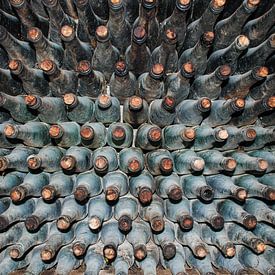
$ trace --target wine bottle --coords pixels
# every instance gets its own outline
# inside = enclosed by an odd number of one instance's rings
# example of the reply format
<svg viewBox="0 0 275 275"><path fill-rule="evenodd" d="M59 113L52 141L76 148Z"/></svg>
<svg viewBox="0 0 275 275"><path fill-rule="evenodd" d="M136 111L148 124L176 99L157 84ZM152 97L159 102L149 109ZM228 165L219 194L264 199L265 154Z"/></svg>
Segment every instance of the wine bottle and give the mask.
<svg viewBox="0 0 275 275"><path fill-rule="evenodd" d="M6 95L7 94L13 96L25 94L24 90L23 89L22 83L11 74L10 70L2 68L3 67L1 64L0 73L0 86L1 90L4 90ZM8 64L8 62L5 62L5 64Z"/></svg>
<svg viewBox="0 0 275 275"><path fill-rule="evenodd" d="M0 177L0 191L1 195L8 196L11 190L16 186L20 185L23 181L26 174L21 172L13 171L14 172L7 173L7 174Z"/></svg>
<svg viewBox="0 0 275 275"><path fill-rule="evenodd" d="M267 244L274 246L275 240L274 235L272 231L272 226L267 224L263 222L259 222L253 230L253 234L254 234L263 240Z"/></svg>
<svg viewBox="0 0 275 275"><path fill-rule="evenodd" d="M101 253L99 253L99 249L103 249L100 247L102 246L97 244L89 247L85 256L86 270L84 274L87 275L89 274L94 275L98 274L105 264L105 261Z"/></svg>
<svg viewBox="0 0 275 275"><path fill-rule="evenodd" d="M10 245L11 245L19 240L22 235L22 234L24 231L24 224L23 222L19 222L19 223L13 225L10 229L6 231L1 233L0 246L1 250L3 250Z"/></svg>

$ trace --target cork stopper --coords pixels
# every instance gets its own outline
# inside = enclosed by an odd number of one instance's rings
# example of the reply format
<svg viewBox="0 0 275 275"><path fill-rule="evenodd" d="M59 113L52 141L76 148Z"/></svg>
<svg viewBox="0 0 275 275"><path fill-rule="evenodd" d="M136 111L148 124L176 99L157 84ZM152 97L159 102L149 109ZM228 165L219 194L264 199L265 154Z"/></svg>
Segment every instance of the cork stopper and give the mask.
<svg viewBox="0 0 275 275"><path fill-rule="evenodd" d="M197 247L195 249L195 255L199 258L205 258L207 254L207 252L206 248L202 245L197 245Z"/></svg>
<svg viewBox="0 0 275 275"><path fill-rule="evenodd" d="M52 60L46 59L47 60L43 60L39 65L40 69L41 69L45 72L49 72L53 70L55 66L54 62Z"/></svg>
<svg viewBox="0 0 275 275"><path fill-rule="evenodd" d="M260 78L265 78L268 74L269 72L267 67L261 66L263 67L257 67L255 70L255 75Z"/></svg>
<svg viewBox="0 0 275 275"><path fill-rule="evenodd" d="M5 171L8 167L9 163L7 159L4 157L0 157L0 171Z"/></svg>
<svg viewBox="0 0 275 275"><path fill-rule="evenodd" d="M138 173L141 169L141 165L140 161L136 158L131 158L128 162L128 169L130 173Z"/></svg>
<svg viewBox="0 0 275 275"><path fill-rule="evenodd" d="M178 186L172 186L169 191L168 194L168 198L173 201L180 201L182 198L183 193L182 189Z"/></svg>
<svg viewBox="0 0 275 275"><path fill-rule="evenodd" d="M228 171L232 171L236 168L237 164L236 160L232 158L228 157L229 158L225 158L223 167L224 169L224 170Z"/></svg>
<svg viewBox="0 0 275 275"><path fill-rule="evenodd" d="M87 60L84 60L80 61L77 65L77 71L83 74L86 74L90 72L91 70L91 63Z"/></svg>
<svg viewBox="0 0 275 275"><path fill-rule="evenodd" d="M22 62L19 60L12 59L11 61L10 59L8 66L10 70L14 73L17 73L15 72L20 70L20 67L22 67Z"/></svg>
<svg viewBox="0 0 275 275"><path fill-rule="evenodd" d="M40 255L42 260L45 261L50 261L55 255L54 251L50 248L44 248L43 250L42 248ZM42 0L44 1L46 0Z"/></svg>
<svg viewBox="0 0 275 275"><path fill-rule="evenodd" d="M182 140L192 141L194 140L196 136L196 132L195 129L191 128L187 128L185 129L181 132L181 136Z"/></svg>
<svg viewBox="0 0 275 275"><path fill-rule="evenodd" d="M121 9L123 6L123 1L121 0L109 0L109 5L110 9L114 10L115 11Z"/></svg>
<svg viewBox="0 0 275 275"><path fill-rule="evenodd" d="M258 238L255 244L255 249L257 252L258 253L263 253L265 251L266 247L266 246L263 240L259 239Z"/></svg>
<svg viewBox="0 0 275 275"><path fill-rule="evenodd" d="M16 126L15 126L11 124L6 124L8 125L5 125L4 129L4 133L6 137L11 138L15 137L17 132L16 130Z"/></svg>
<svg viewBox="0 0 275 275"><path fill-rule="evenodd" d="M10 197L13 202L19 202L23 200L26 196L26 191L24 187L20 186L17 186L13 188L10 193Z"/></svg>
<svg viewBox="0 0 275 275"><path fill-rule="evenodd" d="M70 107L72 107L76 104L78 100L76 95L72 93L68 93L64 95L63 100L65 104L66 105Z"/></svg>
<svg viewBox="0 0 275 275"><path fill-rule="evenodd" d="M39 169L41 167L42 163L41 158L39 158L39 157L35 155L32 155L28 157L27 160L28 167L33 170Z"/></svg>
<svg viewBox="0 0 275 275"><path fill-rule="evenodd" d="M271 108L275 108L275 96L272 96L268 98L267 103L268 107Z"/></svg>
<svg viewBox="0 0 275 275"><path fill-rule="evenodd" d="M243 109L245 106L245 100L241 98L238 98L234 100L234 104L236 108L241 109Z"/></svg>
<svg viewBox="0 0 275 275"><path fill-rule="evenodd" d="M163 78L164 72L164 66L162 64L158 63L156 65L155 63L152 67L150 74L153 78L160 79L162 76Z"/></svg>
<svg viewBox="0 0 275 275"><path fill-rule="evenodd" d="M248 141L252 141L253 140L257 137L257 133L255 129L251 128L247 128L249 129L246 129L245 133L246 137L248 140Z"/></svg>
<svg viewBox="0 0 275 275"><path fill-rule="evenodd" d="M227 242L222 248L223 253L229 258L231 258L235 256L236 252L235 245L231 242Z"/></svg>
<svg viewBox="0 0 275 275"><path fill-rule="evenodd" d="M118 225L119 229L123 232L129 232L131 230L132 226L132 221L129 216L125 215L124 215L120 217L118 221Z"/></svg>
<svg viewBox="0 0 275 275"><path fill-rule="evenodd" d="M141 261L146 258L147 254L147 250L145 245L144 244L141 244L137 245L134 249L134 256L137 261Z"/></svg>
<svg viewBox="0 0 275 275"><path fill-rule="evenodd" d="M94 169L99 172L105 172L108 168L108 161L106 157L102 156L97 156L94 162Z"/></svg>
<svg viewBox="0 0 275 275"><path fill-rule="evenodd" d="M148 132L148 140L153 143L157 143L157 142L161 141L162 137L162 133L160 128L156 126L153 126Z"/></svg>
<svg viewBox="0 0 275 275"><path fill-rule="evenodd" d="M115 141L121 141L125 140L126 136L126 132L124 128L125 127L119 126L118 125L116 126L112 129L111 136L112 134L112 139Z"/></svg>
<svg viewBox="0 0 275 275"><path fill-rule="evenodd" d="M246 229L251 230L255 228L257 224L257 220L255 216L248 214L248 216L247 214L243 220L243 225L244 225Z"/></svg>
<svg viewBox="0 0 275 275"><path fill-rule="evenodd" d="M74 156L70 155L69 155L62 157L62 158L60 162L60 167L61 165L62 169L66 170L70 170L74 169L77 163L77 162Z"/></svg>
<svg viewBox="0 0 275 275"><path fill-rule="evenodd" d="M28 219L25 220L25 225L28 231L32 232L36 231L39 227L40 226L40 222L39 217L38 217L34 215L31 216L26 218Z"/></svg>
<svg viewBox="0 0 275 275"><path fill-rule="evenodd" d="M177 36L176 32L172 29L167 29L165 33L165 41L166 39L167 43L172 44L176 44L177 42Z"/></svg>
<svg viewBox="0 0 275 275"><path fill-rule="evenodd" d="M189 215L184 214L179 218L178 222L182 230L186 230L187 231L192 229L193 225L193 218Z"/></svg>
<svg viewBox="0 0 275 275"><path fill-rule="evenodd" d="M166 260L169 260L175 257L176 253L176 248L175 244L171 243L168 243L166 244L162 247L163 255Z"/></svg>
<svg viewBox="0 0 275 275"><path fill-rule="evenodd" d="M145 42L147 37L146 32L146 31L143 27L140 26L136 27L133 31L133 40L136 42L141 44Z"/></svg>
<svg viewBox="0 0 275 275"><path fill-rule="evenodd" d="M103 26L98 26L96 30L96 38L100 41L108 40L109 36L109 32L107 27L102 25Z"/></svg>
<svg viewBox="0 0 275 275"><path fill-rule="evenodd" d="M143 103L142 98L141 98L137 96L132 96L129 100L129 109L133 110L134 111L138 111L142 109L143 105Z"/></svg>
<svg viewBox="0 0 275 275"><path fill-rule="evenodd" d="M74 243L72 248L73 252L73 254L77 257L83 256L85 254L86 248L85 244L80 242L75 242L77 243Z"/></svg>
<svg viewBox="0 0 275 275"><path fill-rule="evenodd" d="M53 186L49 185L48 186L44 186L42 189L41 194L42 198L46 201L50 201L54 199L56 195L56 190Z"/></svg>
<svg viewBox="0 0 275 275"><path fill-rule="evenodd" d="M171 158L170 158L165 157L161 159L159 166L160 170L165 174L171 173L173 170L173 162Z"/></svg>
<svg viewBox="0 0 275 275"><path fill-rule="evenodd" d="M226 65L221 65L218 70L219 70L219 73L223 79L228 77L230 76L232 71L230 66Z"/></svg>
<svg viewBox="0 0 275 275"><path fill-rule="evenodd" d="M203 99L202 97L199 101L199 108L200 108L202 112L206 112L209 111L212 105L212 103L210 99L205 97Z"/></svg>
<svg viewBox="0 0 275 275"><path fill-rule="evenodd" d="M51 138L60 138L63 134L63 130L61 126L59 125L52 125L49 130L49 134Z"/></svg>
<svg viewBox="0 0 275 275"><path fill-rule="evenodd" d="M226 129L220 128L222 129L217 129L215 132L215 136L217 140L218 141L222 141L220 142L227 140L229 136L228 131Z"/></svg>
<svg viewBox="0 0 275 275"><path fill-rule="evenodd" d="M170 96L165 96L162 102L162 105L165 110L172 112L174 111L176 106L176 102L174 98Z"/></svg>
<svg viewBox="0 0 275 275"><path fill-rule="evenodd" d="M214 40L214 32L209 32L211 31L203 33L202 37L201 35L202 42L206 47L210 47L213 44Z"/></svg>
<svg viewBox="0 0 275 275"><path fill-rule="evenodd" d="M263 171L265 171L268 167L269 166L268 163L265 159L260 159L262 158L258 159L258 168Z"/></svg>
<svg viewBox="0 0 275 275"><path fill-rule="evenodd" d="M57 5L58 1L59 0L42 0L43 4L47 7L53 7Z"/></svg>
<svg viewBox="0 0 275 275"><path fill-rule="evenodd" d="M118 188L114 186L111 186L107 188L105 192L105 197L107 201L112 202L117 201L119 197L120 192L119 192Z"/></svg>
<svg viewBox="0 0 275 275"><path fill-rule="evenodd" d="M115 73L116 75L121 77L124 76L128 74L127 66L125 62L126 61L119 60L121 61L118 61L115 65Z"/></svg>
<svg viewBox="0 0 275 275"><path fill-rule="evenodd" d="M164 221L162 217L158 216L153 218L152 218L150 222L152 230L156 232L161 232L164 228Z"/></svg>
<svg viewBox="0 0 275 275"><path fill-rule="evenodd" d="M262 0L247 0L247 4L252 7L254 7L258 5L261 1Z"/></svg>
<svg viewBox="0 0 275 275"><path fill-rule="evenodd" d="M89 196L89 194L87 188L84 186L78 186L75 191L74 194L74 198L75 196L76 201L81 202L83 202L87 200Z"/></svg>
<svg viewBox="0 0 275 275"><path fill-rule="evenodd" d="M31 107L36 105L38 101L36 96L32 95L28 95L24 97L24 100L26 104L27 105Z"/></svg>
<svg viewBox="0 0 275 275"><path fill-rule="evenodd" d="M239 35L236 39L236 43L240 50L244 50L245 49L249 46L250 42L247 36L243 35Z"/></svg>
<svg viewBox="0 0 275 275"><path fill-rule="evenodd" d="M273 34L275 33L271 34L269 38L268 38L271 48L275 48L275 34Z"/></svg>
<svg viewBox="0 0 275 275"><path fill-rule="evenodd" d="M142 187L139 192L138 194L139 202L140 200L141 204L146 205L150 204L150 203L152 200L153 193L151 189L147 187Z"/></svg>
<svg viewBox="0 0 275 275"><path fill-rule="evenodd" d="M274 201L275 201L275 189L270 187L267 187L264 192L264 196L267 200Z"/></svg>
<svg viewBox="0 0 275 275"><path fill-rule="evenodd" d="M245 200L247 197L247 193L246 189L239 187L241 188L237 188L237 189L234 195L235 195L236 198L240 201L245 201Z"/></svg>
<svg viewBox="0 0 275 275"><path fill-rule="evenodd" d="M80 132L80 136L81 134L82 139L87 140L92 140L94 137L94 131L92 127L90 126L82 126Z"/></svg>
<svg viewBox="0 0 275 275"><path fill-rule="evenodd" d="M75 31L74 33L74 28L72 26L68 25L63 25L60 30L61 36L61 37L65 39L65 40L70 38L74 35Z"/></svg>
<svg viewBox="0 0 275 275"><path fill-rule="evenodd" d="M212 1L213 7L219 9L217 8L221 8L225 5L226 1L227 0L214 0Z"/></svg>
<svg viewBox="0 0 275 275"><path fill-rule="evenodd" d="M92 216L89 221L89 228L92 230L97 230L101 227L101 223L100 219L96 216Z"/></svg>
<svg viewBox="0 0 275 275"><path fill-rule="evenodd" d="M114 260L115 259L117 255L116 248L114 245L110 244L106 245L105 245L103 249L103 254L105 259L106 259L110 262Z"/></svg>
<svg viewBox="0 0 275 275"><path fill-rule="evenodd" d="M35 27L33 27L29 29L27 35L28 40L32 42L36 42L37 41L42 37L42 33L40 29Z"/></svg>
<svg viewBox="0 0 275 275"><path fill-rule="evenodd" d="M9 256L13 259L17 259L20 258L21 254L19 249L15 247L11 248L9 252Z"/></svg>
<svg viewBox="0 0 275 275"><path fill-rule="evenodd" d="M222 216L220 215L215 215L210 219L210 223L213 228L213 229L217 230L221 230L224 226L224 220Z"/></svg>
<svg viewBox="0 0 275 275"><path fill-rule="evenodd" d="M109 95L105 94L100 94L98 97L98 103L99 107L104 109L110 107L111 105L111 97Z"/></svg>
<svg viewBox="0 0 275 275"><path fill-rule="evenodd" d="M69 216L64 216L66 215L59 217L57 221L57 227L58 229L63 231L68 229L71 225L71 220Z"/></svg>
<svg viewBox="0 0 275 275"><path fill-rule="evenodd" d="M16 7L20 7L23 3L24 5L25 0L11 0L9 1L12 6L16 8Z"/></svg>
<svg viewBox="0 0 275 275"><path fill-rule="evenodd" d="M193 74L194 72L194 67L192 63L191 62L187 62L182 65L182 69L185 73L189 74Z"/></svg>
<svg viewBox="0 0 275 275"><path fill-rule="evenodd" d="M179 10L184 12L185 11L186 11L190 8L191 4L191 0L177 0L175 4L176 4L177 9L179 9Z"/></svg>
<svg viewBox="0 0 275 275"><path fill-rule="evenodd" d="M205 202L209 202L213 200L214 196L214 193L213 189L209 186L204 186L200 188L199 191L200 198Z"/></svg>
<svg viewBox="0 0 275 275"><path fill-rule="evenodd" d="M202 171L204 169L205 163L203 159L198 157L191 161L191 163L190 163L192 171Z"/></svg>
<svg viewBox="0 0 275 275"><path fill-rule="evenodd" d="M158 0L142 0L142 6L147 9L152 9L156 7L157 1Z"/></svg>

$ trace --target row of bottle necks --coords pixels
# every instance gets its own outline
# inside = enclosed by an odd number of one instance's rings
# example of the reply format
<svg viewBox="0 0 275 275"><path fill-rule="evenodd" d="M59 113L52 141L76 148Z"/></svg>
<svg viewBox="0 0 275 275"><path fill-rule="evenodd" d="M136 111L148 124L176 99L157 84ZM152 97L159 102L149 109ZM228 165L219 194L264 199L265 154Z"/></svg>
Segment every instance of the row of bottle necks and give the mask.
<svg viewBox="0 0 275 275"><path fill-rule="evenodd" d="M85 264L84 275L98 275L101 269L113 267L115 274L128 274L128 270L132 267L139 267L146 274L157 274L157 268L161 266L170 270L173 275L188 274L187 270L191 267L203 274L212 275L217 274L215 268L221 269L235 275L244 274L253 274L257 271L264 275L274 275L274 248L269 245L264 245L261 239L249 231L246 237L242 228L235 224L228 224L228 232L219 232L219 236L204 224L196 224L193 230L186 233L175 227L169 221L165 221L166 226L163 232L159 234L152 233L145 222L138 219L133 222L131 231L126 236L118 230L118 222L113 219L103 225L101 232L93 232L89 229L87 219L77 223L66 233L58 231L54 222L44 224L38 233L30 233L25 228L24 223L20 222L16 224L8 231L4 233L7 237L11 236L8 241L2 242L3 249L0 255L1 274L6 274L17 269L25 268L25 274L38 274L55 266L57 274L67 274ZM261 252L255 253L250 247L256 247L255 243L262 248Z"/></svg>

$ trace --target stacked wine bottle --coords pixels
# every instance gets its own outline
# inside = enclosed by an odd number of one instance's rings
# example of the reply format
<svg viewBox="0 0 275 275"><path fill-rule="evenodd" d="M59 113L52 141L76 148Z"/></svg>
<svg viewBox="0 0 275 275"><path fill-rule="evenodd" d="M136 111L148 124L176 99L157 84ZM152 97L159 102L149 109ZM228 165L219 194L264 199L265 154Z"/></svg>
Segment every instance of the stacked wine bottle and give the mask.
<svg viewBox="0 0 275 275"><path fill-rule="evenodd" d="M129 270L141 270L146 275L157 274L158 269L168 269L173 275L194 274L252 274L275 275L275 269L275 145L275 4L273 0L41 0L0 0L0 267L0 274L5 275L21 269L24 274L37 275L53 268L56 274L67 274L79 268L86 275L98 274L102 270L111 268L117 275L128 274Z"/></svg>

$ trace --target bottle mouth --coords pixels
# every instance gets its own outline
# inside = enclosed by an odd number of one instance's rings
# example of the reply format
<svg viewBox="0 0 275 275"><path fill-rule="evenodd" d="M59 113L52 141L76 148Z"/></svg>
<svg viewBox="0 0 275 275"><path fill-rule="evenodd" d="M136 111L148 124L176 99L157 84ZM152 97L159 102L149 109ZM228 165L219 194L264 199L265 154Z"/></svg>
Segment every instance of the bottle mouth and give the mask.
<svg viewBox="0 0 275 275"><path fill-rule="evenodd" d="M89 228L92 230L98 230L101 226L102 224L100 219L98 218L100 217L95 216L91 216L89 222Z"/></svg>
<svg viewBox="0 0 275 275"><path fill-rule="evenodd" d="M85 140L92 140L94 137L94 129L90 126L82 126L81 130L80 131L81 138Z"/></svg>
<svg viewBox="0 0 275 275"><path fill-rule="evenodd" d="M270 187L266 187L264 192L264 196L266 199L271 201L275 201L275 189Z"/></svg>
<svg viewBox="0 0 275 275"><path fill-rule="evenodd" d="M42 36L42 33L40 29L35 27L31 27L33 28L30 28L27 34L27 36L28 40L32 42L36 42L40 40Z"/></svg>
<svg viewBox="0 0 275 275"><path fill-rule="evenodd" d="M195 252L195 254L198 258L202 258L201 259L206 257L207 253L208 253L204 245L202 244L198 245L197 245L194 252Z"/></svg>
<svg viewBox="0 0 275 275"><path fill-rule="evenodd" d="M83 202L87 200L89 196L89 193L86 187L84 186L78 186L75 191L74 194L74 198L75 196L76 201L81 202Z"/></svg>
<svg viewBox="0 0 275 275"><path fill-rule="evenodd" d="M49 133L50 137L55 139L60 138L63 136L64 132L63 128L61 127L63 126L57 125L52 125L49 130Z"/></svg>
<svg viewBox="0 0 275 275"><path fill-rule="evenodd" d="M113 244L108 244L104 246L103 251L104 258L108 260L107 261L111 262L114 261L117 256L116 246Z"/></svg>
<svg viewBox="0 0 275 275"><path fill-rule="evenodd" d="M114 202L118 200L120 193L117 187L113 186L111 186L107 188L105 192L105 197L108 202Z"/></svg>
<svg viewBox="0 0 275 275"><path fill-rule="evenodd" d="M232 105L233 110L237 111L241 111L242 110L245 108L245 100L241 98L238 98L236 99L231 102L231 107Z"/></svg>
<svg viewBox="0 0 275 275"><path fill-rule="evenodd" d="M177 42L177 36L176 32L172 29L167 29L165 34L165 38L164 41L168 44L175 45Z"/></svg>
<svg viewBox="0 0 275 275"><path fill-rule="evenodd" d="M108 168L109 165L108 162L107 158L104 156L100 156L96 157L96 158L94 162L94 167L96 171L101 172L105 172Z"/></svg>
<svg viewBox="0 0 275 275"><path fill-rule="evenodd" d="M19 8L24 5L26 1L24 0L11 0L9 1L11 5L15 8Z"/></svg>
<svg viewBox="0 0 275 275"><path fill-rule="evenodd" d="M176 107L176 102L174 98L170 96L165 96L163 100L162 101L162 105L165 110L169 112L174 112Z"/></svg>
<svg viewBox="0 0 275 275"><path fill-rule="evenodd" d="M184 12L185 11L189 10L191 6L191 1L189 0L177 0L176 3L177 10L178 8L179 10Z"/></svg>
<svg viewBox="0 0 275 275"><path fill-rule="evenodd" d="M195 129L191 128L186 128L188 129L184 129L181 133L181 139L184 141L192 141L194 140L196 136L196 132Z"/></svg>
<svg viewBox="0 0 275 275"><path fill-rule="evenodd" d="M96 39L100 42L107 42L109 39L109 32L107 27L105 26L98 26L96 30Z"/></svg>
<svg viewBox="0 0 275 275"><path fill-rule="evenodd" d="M190 164L192 171L199 172L203 170L205 166L205 163L203 159L199 157L197 157L191 161Z"/></svg>
<svg viewBox="0 0 275 275"><path fill-rule="evenodd" d="M83 60L79 62L77 66L77 71L82 75L87 75L91 73L92 72L91 63L87 60Z"/></svg>
<svg viewBox="0 0 275 275"><path fill-rule="evenodd" d="M257 136L257 131L256 133L255 129L251 128L247 128L249 129L246 129L245 134L245 141L251 141L255 140L255 139Z"/></svg>
<svg viewBox="0 0 275 275"><path fill-rule="evenodd" d="M41 256L42 261L47 262L54 258L55 254L54 250L52 249L51 248L51 247L46 246L46 247L42 249L40 253L40 258Z"/></svg>
<svg viewBox="0 0 275 275"><path fill-rule="evenodd" d="M194 222L192 217L189 215L183 215L179 218L179 222L178 220L181 229L187 231L191 230L193 227L193 222Z"/></svg>
<svg viewBox="0 0 275 275"><path fill-rule="evenodd" d="M257 220L255 216L253 215L248 214L244 213L246 214L243 220L243 225L244 225L246 229L251 230L255 228L257 224Z"/></svg>
<svg viewBox="0 0 275 275"><path fill-rule="evenodd" d="M239 35L236 39L235 41L236 45L239 50L243 50L247 49L250 43L250 42L247 36L243 35Z"/></svg>
<svg viewBox="0 0 275 275"><path fill-rule="evenodd" d="M74 156L70 155L67 155L63 157L62 158L60 162L60 165L62 169L67 170L73 170L76 166L77 162Z"/></svg>
<svg viewBox="0 0 275 275"><path fill-rule="evenodd" d="M275 96L270 96L272 97L269 97L265 99L264 100L264 101L268 108L272 109L275 108Z"/></svg>
<svg viewBox="0 0 275 275"><path fill-rule="evenodd" d="M171 243L166 243L168 244L164 244L162 248L164 258L167 260L170 260L175 257L176 253L176 248L175 244Z"/></svg>
<svg viewBox="0 0 275 275"><path fill-rule="evenodd" d="M193 77L195 72L193 64L191 62L187 62L183 64L180 71L181 75L186 78L191 78Z"/></svg>
<svg viewBox="0 0 275 275"><path fill-rule="evenodd" d="M223 65L217 68L219 69L216 70L216 74L217 78L221 80L222 81L223 81L229 78L232 72L231 67L228 65Z"/></svg>
<svg viewBox="0 0 275 275"><path fill-rule="evenodd" d="M132 226L132 221L130 217L126 215L124 215L120 217L118 221L118 225L119 229L123 232L129 232L131 230Z"/></svg>
<svg viewBox="0 0 275 275"><path fill-rule="evenodd" d="M154 64L151 69L149 73L152 78L156 80L159 80L163 78L164 74L164 66L162 64L158 63L156 64Z"/></svg>
<svg viewBox="0 0 275 275"><path fill-rule="evenodd" d="M42 0L42 2L45 6L50 8L56 6L58 2L58 0Z"/></svg>
<svg viewBox="0 0 275 275"><path fill-rule="evenodd" d="M71 41L75 38L76 34L73 26L67 25L63 25L60 30L60 35L62 40L66 42L70 42Z"/></svg>
<svg viewBox="0 0 275 275"><path fill-rule="evenodd" d="M227 0L213 0L212 3L211 8L213 11L217 11L219 12L224 8L226 1Z"/></svg>
<svg viewBox="0 0 275 275"><path fill-rule="evenodd" d="M75 256L76 257L80 257L84 255L86 251L86 246L85 244L80 242L75 242L77 243L74 243L72 247L73 253Z"/></svg>
<svg viewBox="0 0 275 275"><path fill-rule="evenodd" d="M271 48L275 48L275 34L271 34L271 35L268 39L269 43Z"/></svg>
<svg viewBox="0 0 275 275"><path fill-rule="evenodd" d="M23 251L22 246L19 244L14 244L16 245L12 245L9 251L9 256L13 259L15 260L18 259L22 257L24 252Z"/></svg>
<svg viewBox="0 0 275 275"><path fill-rule="evenodd" d="M132 38L134 42L138 44L142 44L145 43L145 42L147 38L146 30L142 27L139 26L134 29Z"/></svg>
<svg viewBox="0 0 275 275"><path fill-rule="evenodd" d="M171 158L165 157L163 158L162 158L159 164L159 167L162 173L164 174L168 174L172 172L173 170L173 160Z"/></svg>
<svg viewBox="0 0 275 275"><path fill-rule="evenodd" d="M215 140L218 142L223 142L228 139L229 135L227 130L223 128L217 128L219 129L215 129Z"/></svg>
<svg viewBox="0 0 275 275"><path fill-rule="evenodd" d="M57 196L57 192L55 188L54 187L54 186L49 185L44 187L43 186L41 193L42 198L46 201L50 201L54 199Z"/></svg>
<svg viewBox="0 0 275 275"><path fill-rule="evenodd" d="M0 171L6 171L4 170L8 169L9 163L8 159L4 157L0 157Z"/></svg>
<svg viewBox="0 0 275 275"><path fill-rule="evenodd" d="M226 157L222 163L222 166L225 171L234 171L237 165L237 163L235 159L228 157L227 158Z"/></svg>
<svg viewBox="0 0 275 275"><path fill-rule="evenodd" d="M141 171L141 165L140 161L136 158L132 158L128 161L128 165L127 166L130 173L137 173Z"/></svg>
<svg viewBox="0 0 275 275"><path fill-rule="evenodd" d="M27 190L22 186L17 186L13 188L10 193L10 197L13 202L20 202L25 199L27 192L26 192Z"/></svg>
<svg viewBox="0 0 275 275"><path fill-rule="evenodd" d="M78 102L78 99L76 95L72 93L68 93L64 95L63 98L64 104L68 107L72 108L76 106Z"/></svg>
<svg viewBox="0 0 275 275"><path fill-rule="evenodd" d="M173 186L169 189L168 196L168 198L172 201L180 201L182 198L183 193L182 189L178 186L175 185Z"/></svg>
<svg viewBox="0 0 275 275"><path fill-rule="evenodd" d="M125 127L119 126L118 125L116 126L112 129L111 136L112 134L112 139L115 141L124 141L126 137L126 132L124 128Z"/></svg>
<svg viewBox="0 0 275 275"><path fill-rule="evenodd" d="M41 104L41 99L38 97L34 95L28 95L24 97L25 104L29 107L33 109L35 109L39 108L39 107Z"/></svg>
<svg viewBox="0 0 275 275"><path fill-rule="evenodd" d="M204 202L209 202L213 200L214 196L214 192L212 188L208 186L204 186L199 189L199 193L201 198Z"/></svg>
<svg viewBox="0 0 275 275"><path fill-rule="evenodd" d="M19 60L18 60L12 59L14 60L10 60L8 66L12 73L16 75L18 75L22 73L23 69L23 65L21 61Z"/></svg>
<svg viewBox="0 0 275 275"><path fill-rule="evenodd" d="M140 200L141 204L146 205L150 204L152 200L153 193L151 189L147 187L142 187L144 188L141 188L138 194L139 202Z"/></svg>
<svg viewBox="0 0 275 275"><path fill-rule="evenodd" d="M123 1L121 0L110 0L108 1L109 7L110 9L114 11L117 11L123 8Z"/></svg>
<svg viewBox="0 0 275 275"><path fill-rule="evenodd" d="M147 254L147 250L145 245L144 244L141 244L137 245L134 249L134 256L137 261L141 261L146 258Z"/></svg>
<svg viewBox="0 0 275 275"><path fill-rule="evenodd" d="M111 105L111 97L109 95L105 94L102 94L98 96L98 106L103 109L106 109L110 107Z"/></svg>
<svg viewBox="0 0 275 275"><path fill-rule="evenodd" d="M64 231L70 228L71 224L71 222L72 222L70 217L65 215L64 215L60 217L59 217L57 221L57 227L59 230Z"/></svg>
<svg viewBox="0 0 275 275"><path fill-rule="evenodd" d="M164 221L162 217L161 216L157 216L157 217L152 218L150 222L152 230L155 232L161 232L164 228Z"/></svg>
<svg viewBox="0 0 275 275"><path fill-rule="evenodd" d="M237 199L237 200L241 201L245 201L247 197L247 193L246 189L242 188L237 188L234 195Z"/></svg>
<svg viewBox="0 0 275 275"><path fill-rule="evenodd" d="M258 168L260 171L264 171L267 170L268 166L269 166L267 161L264 159L260 158L259 157L257 161L258 163Z"/></svg>
<svg viewBox="0 0 275 275"><path fill-rule="evenodd" d="M118 61L115 65L115 75L122 77L127 75L128 73L128 71L126 63L123 61Z"/></svg>
<svg viewBox="0 0 275 275"><path fill-rule="evenodd" d="M148 140L153 143L157 143L161 141L162 137L162 132L160 128L156 126L153 126L148 132Z"/></svg>
<svg viewBox="0 0 275 275"><path fill-rule="evenodd" d="M198 107L201 112L207 112L211 109L212 105L212 103L210 99L205 97L200 99L199 99L198 103Z"/></svg>
<svg viewBox="0 0 275 275"><path fill-rule="evenodd" d="M33 232L38 230L36 229L38 229L40 225L40 221L38 216L33 215L29 217L25 220L25 225L28 231Z"/></svg>
<svg viewBox="0 0 275 275"><path fill-rule="evenodd" d="M56 64L51 60L44 60L39 64L39 68L45 73L48 75L50 75L54 74L54 73L56 69Z"/></svg>
<svg viewBox="0 0 275 275"><path fill-rule="evenodd" d="M218 230L222 230L224 226L224 221L223 217L219 215L217 215L213 216L210 220L210 224L213 229Z"/></svg>
<svg viewBox="0 0 275 275"><path fill-rule="evenodd" d="M227 242L224 246L223 244L222 250L223 254L227 257L230 258L234 257L236 253L236 249L234 244L231 242Z"/></svg>
<svg viewBox="0 0 275 275"><path fill-rule="evenodd" d="M157 1L155 0L142 0L142 6L146 9L150 9L148 10L155 8L157 4Z"/></svg>
<svg viewBox="0 0 275 275"><path fill-rule="evenodd" d="M132 96L129 100L129 109L133 111L137 111L141 110L143 106L143 102L142 98L141 98L137 96Z"/></svg>
<svg viewBox="0 0 275 275"><path fill-rule="evenodd" d="M16 138L18 134L18 127L17 129L16 125L8 124L6 126L5 124L4 131L3 129L4 135L8 138Z"/></svg>
<svg viewBox="0 0 275 275"><path fill-rule="evenodd" d="M205 45L207 47L211 47L214 41L214 33L212 32L206 32L201 36L202 44Z"/></svg>
<svg viewBox="0 0 275 275"><path fill-rule="evenodd" d="M257 67L252 70L252 73L255 78L259 80L261 80L267 77L269 72L268 73L268 68L263 66L261 67Z"/></svg>
<svg viewBox="0 0 275 275"><path fill-rule="evenodd" d="M266 246L263 240L262 240L258 238L253 238L251 242L251 246L253 249L257 254L262 253L265 251L266 247Z"/></svg>

